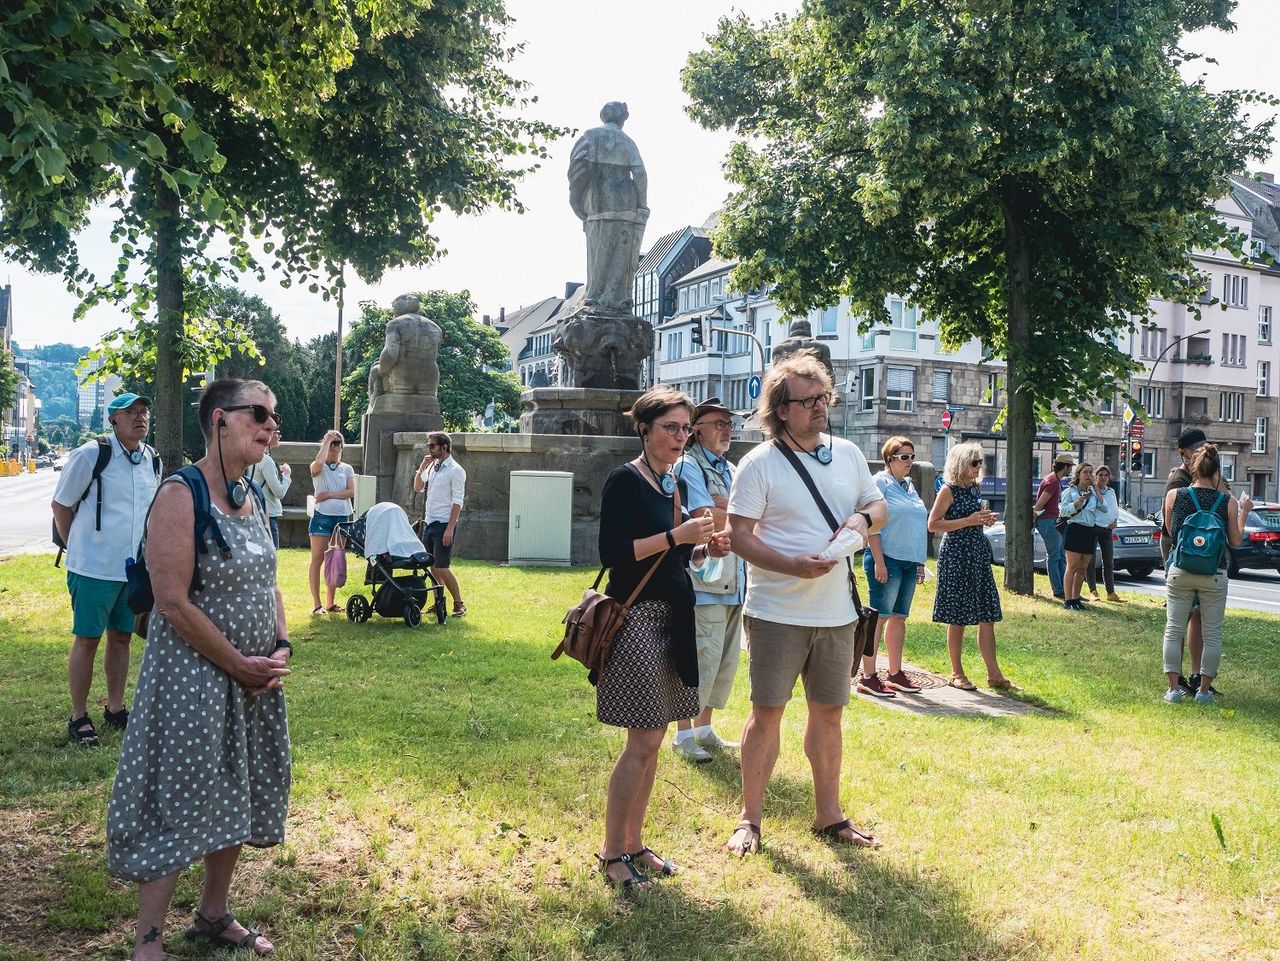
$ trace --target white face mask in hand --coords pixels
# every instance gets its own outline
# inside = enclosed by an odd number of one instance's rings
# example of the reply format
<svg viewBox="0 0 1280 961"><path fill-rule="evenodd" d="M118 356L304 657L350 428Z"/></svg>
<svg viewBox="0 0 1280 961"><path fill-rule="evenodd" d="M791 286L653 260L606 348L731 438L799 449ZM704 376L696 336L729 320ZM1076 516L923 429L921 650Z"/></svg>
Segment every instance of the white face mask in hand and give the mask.
<svg viewBox="0 0 1280 961"><path fill-rule="evenodd" d="M823 560L836 560L853 554L862 549L864 545L864 539L860 533L850 528L842 527L837 533L835 537L818 556Z"/></svg>

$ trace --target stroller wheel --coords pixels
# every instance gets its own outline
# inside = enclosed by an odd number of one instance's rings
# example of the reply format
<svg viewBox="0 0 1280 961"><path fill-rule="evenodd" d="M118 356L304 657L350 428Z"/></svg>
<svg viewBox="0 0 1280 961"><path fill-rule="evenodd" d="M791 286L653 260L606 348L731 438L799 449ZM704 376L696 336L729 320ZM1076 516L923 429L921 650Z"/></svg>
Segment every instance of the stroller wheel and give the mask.
<svg viewBox="0 0 1280 961"><path fill-rule="evenodd" d="M407 601L403 617L406 626L413 627L418 627L421 623L421 611L417 604L412 601Z"/></svg>
<svg viewBox="0 0 1280 961"><path fill-rule="evenodd" d="M371 613L371 608L369 602L363 595L357 594L349 598L346 607L346 611L349 621L356 623L363 623L369 620Z"/></svg>
<svg viewBox="0 0 1280 961"><path fill-rule="evenodd" d="M448 620L448 613L443 588L437 588L433 607L435 617L440 625L446 624Z"/></svg>

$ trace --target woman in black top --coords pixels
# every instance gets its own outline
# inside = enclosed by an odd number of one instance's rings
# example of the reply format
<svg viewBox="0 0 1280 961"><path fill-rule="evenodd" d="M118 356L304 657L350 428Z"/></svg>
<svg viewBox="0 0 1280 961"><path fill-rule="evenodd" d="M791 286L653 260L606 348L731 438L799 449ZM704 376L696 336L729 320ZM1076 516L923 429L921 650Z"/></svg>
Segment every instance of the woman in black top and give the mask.
<svg viewBox="0 0 1280 961"><path fill-rule="evenodd" d="M629 412L642 439L642 455L611 472L603 489L599 541L600 561L611 569L606 594L625 601L656 561L658 565L633 604L597 683L597 716L602 723L627 728L627 744L612 770L608 789L603 850L597 855L607 882L625 888L647 883L645 870L668 876L675 868L643 843L643 825L656 773L657 757L670 722L696 716L699 710L697 658L694 623L694 594L686 566L729 553L729 533L714 535L711 517L690 518L684 507L676 517L677 481L671 470L687 442L694 405L686 395L664 386L645 392Z"/></svg>

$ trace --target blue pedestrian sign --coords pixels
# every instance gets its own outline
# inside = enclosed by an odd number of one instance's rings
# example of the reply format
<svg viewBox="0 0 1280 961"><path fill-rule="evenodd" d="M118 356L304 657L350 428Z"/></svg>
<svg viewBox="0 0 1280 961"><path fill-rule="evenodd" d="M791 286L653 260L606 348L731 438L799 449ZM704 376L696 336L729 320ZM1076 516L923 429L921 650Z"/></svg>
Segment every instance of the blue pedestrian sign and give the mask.
<svg viewBox="0 0 1280 961"><path fill-rule="evenodd" d="M752 375L748 382L748 394L750 399L754 400L758 399L761 393L762 383L761 378L757 375Z"/></svg>

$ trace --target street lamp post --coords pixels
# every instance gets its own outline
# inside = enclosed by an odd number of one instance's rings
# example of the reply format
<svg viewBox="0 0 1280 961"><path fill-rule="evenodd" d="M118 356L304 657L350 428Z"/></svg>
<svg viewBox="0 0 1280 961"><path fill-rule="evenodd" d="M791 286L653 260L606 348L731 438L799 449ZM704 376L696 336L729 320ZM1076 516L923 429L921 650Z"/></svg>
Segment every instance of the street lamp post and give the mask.
<svg viewBox="0 0 1280 961"><path fill-rule="evenodd" d="M708 332L721 332L730 335L740 336L749 338L759 350L760 358L760 376L763 377L765 362L764 347L762 342L754 333L735 329L731 327L721 327L709 326ZM724 304L720 304L708 317L713 322L718 321L723 324L727 324L732 320ZM722 353L722 364L721 385L723 390L724 380L723 353ZM747 303L747 298L743 296L744 310Z"/></svg>
<svg viewBox="0 0 1280 961"><path fill-rule="evenodd" d="M1202 330L1180 336L1172 340L1158 355L1152 366L1146 381L1147 397L1151 398L1151 384L1156 370L1166 354L1175 346L1182 341L1195 337L1209 334L1211 330L1207 328ZM1143 509L1144 479L1144 473L1140 469L1138 483L1138 509L1140 513Z"/></svg>

